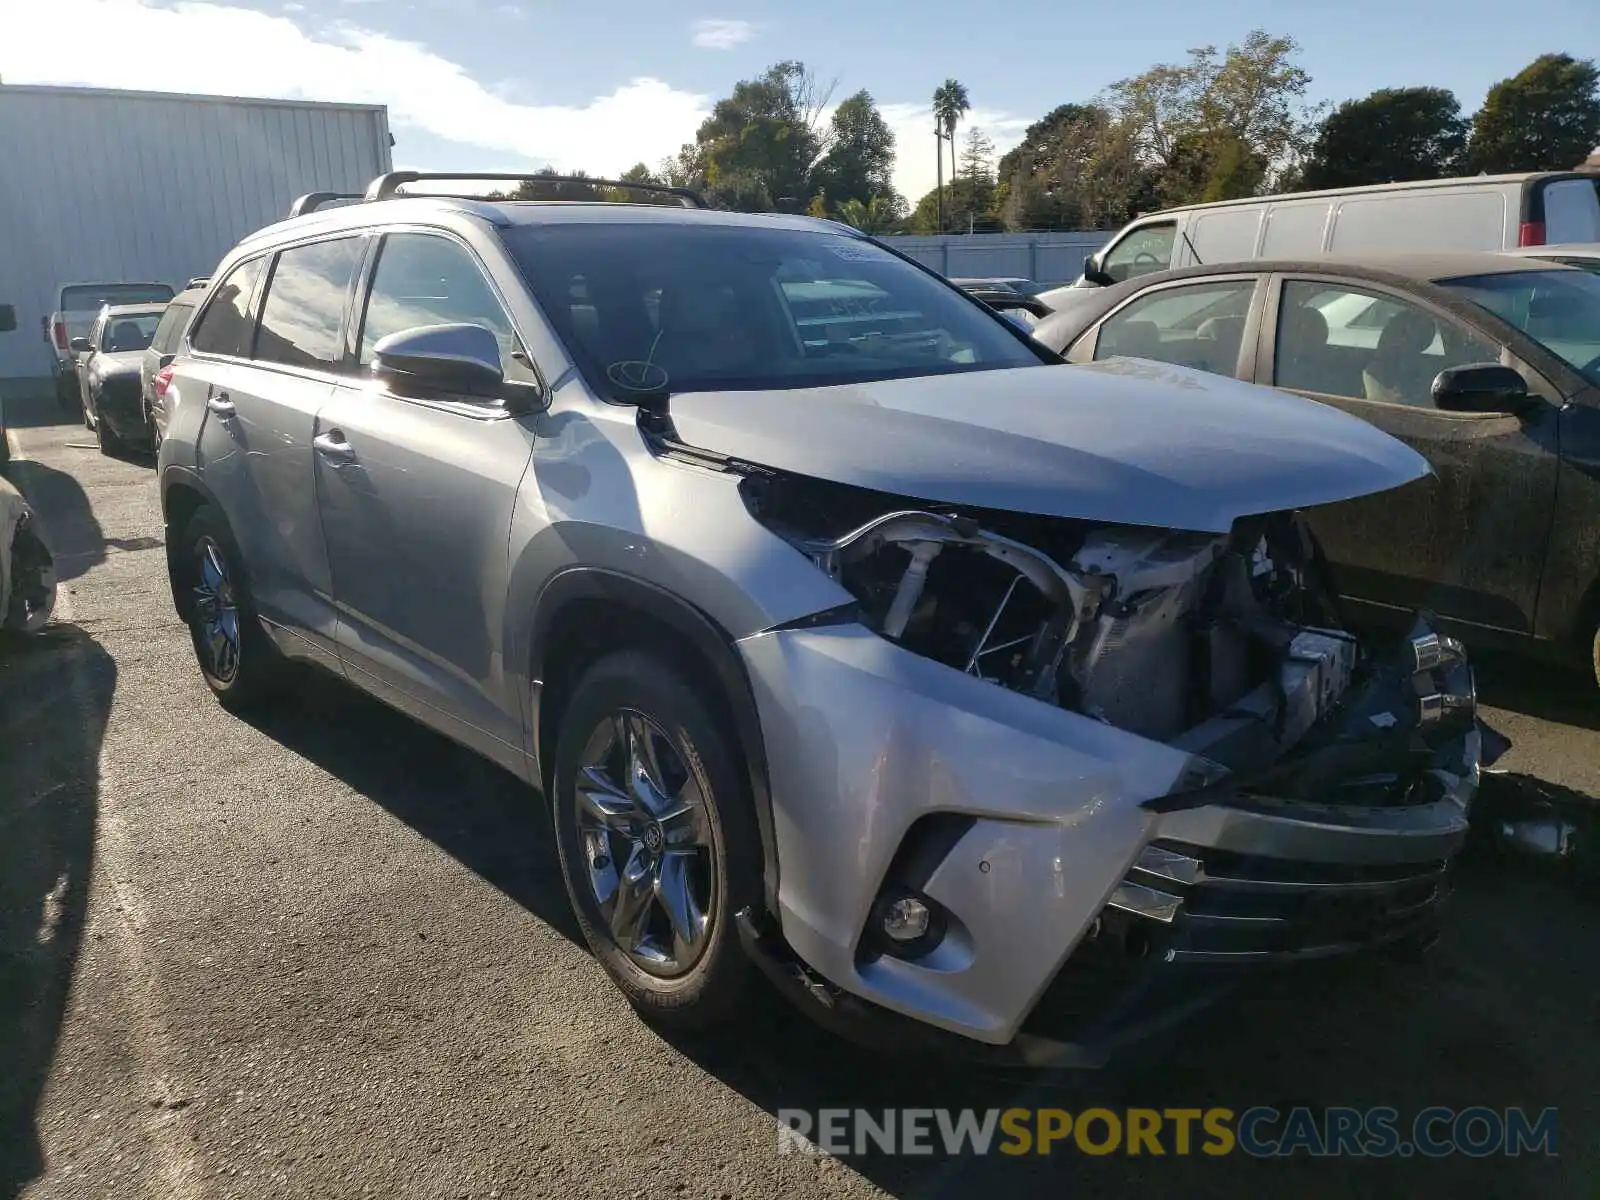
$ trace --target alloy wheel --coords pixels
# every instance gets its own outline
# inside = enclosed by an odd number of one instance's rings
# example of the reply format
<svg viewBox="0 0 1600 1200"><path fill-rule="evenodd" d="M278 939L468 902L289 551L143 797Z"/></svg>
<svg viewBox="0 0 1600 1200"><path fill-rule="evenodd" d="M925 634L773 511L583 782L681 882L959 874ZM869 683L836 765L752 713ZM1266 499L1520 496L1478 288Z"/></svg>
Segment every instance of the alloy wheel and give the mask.
<svg viewBox="0 0 1600 1200"><path fill-rule="evenodd" d="M704 783L671 737L650 718L634 710L621 710L601 722L587 739L576 781L577 821L584 871L603 922L615 944L641 969L660 978L679 977L694 968L711 942L711 922L717 909L716 836L703 793Z"/></svg>
<svg viewBox="0 0 1600 1200"><path fill-rule="evenodd" d="M197 580L193 590L195 619L198 626L197 646L205 658L208 672L221 684L231 683L239 671L240 633L236 595L221 548L211 536L202 536L196 544Z"/></svg>

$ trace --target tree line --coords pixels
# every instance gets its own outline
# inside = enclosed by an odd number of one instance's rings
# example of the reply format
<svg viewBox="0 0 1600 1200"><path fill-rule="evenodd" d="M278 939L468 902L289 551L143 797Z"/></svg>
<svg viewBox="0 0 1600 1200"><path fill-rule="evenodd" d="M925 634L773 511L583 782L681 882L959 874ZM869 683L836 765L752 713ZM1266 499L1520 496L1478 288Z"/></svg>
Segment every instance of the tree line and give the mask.
<svg viewBox="0 0 1600 1200"><path fill-rule="evenodd" d="M655 167L637 163L623 179L698 188L717 206L747 211L803 212L839 219L871 233L1116 228L1140 213L1164 207L1299 190L1419 180L1465 174L1575 168L1600 144L1600 72L1593 61L1547 53L1491 88L1480 110L1468 117L1450 90L1433 87L1386 88L1330 108L1306 103L1311 80L1294 39L1255 30L1236 45L1192 49L1186 62L1157 65L1084 102L1060 104L1027 128L1019 145L996 158L992 139L979 127L957 134L972 106L966 86L949 78L933 94L937 186L910 207L892 186L896 139L869 92L861 90L833 105L837 81L825 83L799 61L780 61L718 100L690 143ZM619 198L587 185L529 182L513 193L522 198Z"/></svg>

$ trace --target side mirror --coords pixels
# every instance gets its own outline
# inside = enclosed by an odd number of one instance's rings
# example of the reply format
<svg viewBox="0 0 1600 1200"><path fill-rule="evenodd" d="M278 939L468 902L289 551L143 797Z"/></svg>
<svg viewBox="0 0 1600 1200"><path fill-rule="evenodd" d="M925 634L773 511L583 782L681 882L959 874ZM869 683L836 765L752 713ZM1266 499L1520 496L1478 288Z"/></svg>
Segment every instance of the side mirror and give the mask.
<svg viewBox="0 0 1600 1200"><path fill-rule="evenodd" d="M1112 286L1116 281L1104 272L1100 264L1100 257L1098 253L1085 257L1083 268L1083 277L1087 282L1096 286Z"/></svg>
<svg viewBox="0 0 1600 1200"><path fill-rule="evenodd" d="M14 306L9 304L0 304L0 332L13 332L17 327L16 313Z"/></svg>
<svg viewBox="0 0 1600 1200"><path fill-rule="evenodd" d="M1534 401L1523 376L1515 369L1498 363L1480 363L1447 368L1439 373L1432 383L1431 394L1435 406L1442 411L1481 413L1519 413L1525 411Z"/></svg>
<svg viewBox="0 0 1600 1200"><path fill-rule="evenodd" d="M397 394L427 397L464 396L487 399L500 399L505 387L498 340L486 327L473 324L441 324L403 329L381 339L375 347L371 374Z"/></svg>
<svg viewBox="0 0 1600 1200"><path fill-rule="evenodd" d="M89 353L92 349L91 343L87 337L79 336L70 339L69 346L72 351L78 353Z"/></svg>

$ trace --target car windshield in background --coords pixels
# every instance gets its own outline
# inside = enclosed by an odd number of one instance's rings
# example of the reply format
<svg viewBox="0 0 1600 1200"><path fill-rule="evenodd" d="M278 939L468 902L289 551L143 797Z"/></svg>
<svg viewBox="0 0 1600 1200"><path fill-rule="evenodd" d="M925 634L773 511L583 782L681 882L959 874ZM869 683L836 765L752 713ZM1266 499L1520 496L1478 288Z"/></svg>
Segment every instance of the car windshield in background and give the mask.
<svg viewBox="0 0 1600 1200"><path fill-rule="evenodd" d="M170 300L174 293L169 286L156 284L110 284L69 287L62 289L62 311L96 311L107 305L118 305Z"/></svg>
<svg viewBox="0 0 1600 1200"><path fill-rule="evenodd" d="M1578 271L1538 271L1478 276L1439 281L1440 285L1473 301L1543 345L1593 382L1600 383L1600 275Z"/></svg>
<svg viewBox="0 0 1600 1200"><path fill-rule="evenodd" d="M162 315L161 311L152 311L148 313L123 315L110 318L103 329L99 349L104 352L119 353L144 350L149 346Z"/></svg>
<svg viewBox="0 0 1600 1200"><path fill-rule="evenodd" d="M605 221L521 226L504 235L541 305L593 385L611 399L624 401L647 393L792 388L1043 364L1047 361L980 305L872 242L821 231Z"/></svg>

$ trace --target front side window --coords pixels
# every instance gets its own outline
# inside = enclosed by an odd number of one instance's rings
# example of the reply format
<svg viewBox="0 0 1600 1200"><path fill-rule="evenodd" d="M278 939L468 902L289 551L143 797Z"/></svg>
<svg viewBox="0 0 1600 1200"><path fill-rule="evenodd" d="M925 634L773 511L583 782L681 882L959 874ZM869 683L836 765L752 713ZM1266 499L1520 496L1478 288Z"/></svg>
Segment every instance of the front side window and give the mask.
<svg viewBox="0 0 1600 1200"><path fill-rule="evenodd" d="M1177 233L1175 223L1163 223L1140 227L1130 232L1106 252L1100 264L1102 272L1118 283L1140 275L1169 269L1172 264Z"/></svg>
<svg viewBox="0 0 1600 1200"><path fill-rule="evenodd" d="M249 353L254 327L252 302L265 265L265 258L256 258L236 266L214 291L198 319L190 341L192 348L197 352L245 358Z"/></svg>
<svg viewBox="0 0 1600 1200"><path fill-rule="evenodd" d="M149 347L161 318L159 311L146 313L120 314L109 315L103 323L99 349L104 352L119 353L144 350Z"/></svg>
<svg viewBox="0 0 1600 1200"><path fill-rule="evenodd" d="M1044 364L1047 351L1032 349L999 317L952 286L869 241L827 231L776 227L606 221L525 225L510 230L505 237L543 310L593 386L610 399L625 401L644 393L797 388Z"/></svg>
<svg viewBox="0 0 1600 1200"><path fill-rule="evenodd" d="M1418 406L1431 406L1432 381L1444 368L1500 360L1499 348L1468 328L1399 298L1352 287L1308 281L1289 281L1284 285L1279 313L1273 382L1276 386L1326 395Z"/></svg>
<svg viewBox="0 0 1600 1200"><path fill-rule="evenodd" d="M1113 357L1145 358L1233 377L1236 373L1246 319L1257 282L1254 278L1162 288L1134 300L1104 322L1098 335L1094 357L1097 361Z"/></svg>
<svg viewBox="0 0 1600 1200"><path fill-rule="evenodd" d="M356 236L293 247L279 254L269 282L253 356L257 359L294 366L327 369L335 368L344 357L340 334L349 285L363 252L363 240Z"/></svg>
<svg viewBox="0 0 1600 1200"><path fill-rule="evenodd" d="M1478 304L1529 336L1594 383L1600 383L1600 274L1574 270L1553 270L1506 273L1439 281L1440 285Z"/></svg>
<svg viewBox="0 0 1600 1200"><path fill-rule="evenodd" d="M396 232L384 238L369 292L360 339L359 360L363 368L372 362L377 342L390 334L421 326L464 323L475 324L491 330L500 346L502 372L509 381L534 382L535 378L504 309L472 255L452 240L434 235Z"/></svg>

